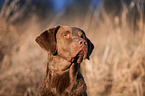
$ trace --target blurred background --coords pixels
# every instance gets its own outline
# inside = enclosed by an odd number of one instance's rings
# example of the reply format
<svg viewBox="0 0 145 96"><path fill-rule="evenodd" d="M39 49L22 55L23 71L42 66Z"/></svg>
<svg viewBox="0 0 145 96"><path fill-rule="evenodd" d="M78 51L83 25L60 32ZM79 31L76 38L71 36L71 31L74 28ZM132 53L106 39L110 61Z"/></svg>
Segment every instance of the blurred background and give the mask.
<svg viewBox="0 0 145 96"><path fill-rule="evenodd" d="M47 57L47 53L36 44L35 39L42 32L50 27L58 25L64 25L78 27L82 29L86 32L88 38L92 41L95 46L95 48L89 60L85 60L81 65L81 70L87 84L87 90L88 96L145 96L145 33L144 29L145 13L145 0L0 0L0 96L36 96L38 87L44 74L46 69Z"/></svg>

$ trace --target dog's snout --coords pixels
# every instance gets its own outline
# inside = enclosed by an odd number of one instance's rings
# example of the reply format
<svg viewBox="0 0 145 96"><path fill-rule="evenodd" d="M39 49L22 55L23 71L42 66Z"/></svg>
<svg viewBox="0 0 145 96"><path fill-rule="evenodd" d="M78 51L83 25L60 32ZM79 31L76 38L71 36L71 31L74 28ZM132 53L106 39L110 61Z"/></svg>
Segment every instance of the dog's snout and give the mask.
<svg viewBox="0 0 145 96"><path fill-rule="evenodd" d="M80 46L87 45L87 42L84 40L82 39L78 41L78 43Z"/></svg>

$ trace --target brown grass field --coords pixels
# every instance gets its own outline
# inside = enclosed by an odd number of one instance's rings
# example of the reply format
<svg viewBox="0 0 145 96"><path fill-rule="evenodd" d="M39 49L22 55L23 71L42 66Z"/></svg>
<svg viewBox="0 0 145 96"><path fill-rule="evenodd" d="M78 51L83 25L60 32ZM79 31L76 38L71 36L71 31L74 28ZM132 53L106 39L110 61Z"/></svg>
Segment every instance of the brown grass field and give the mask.
<svg viewBox="0 0 145 96"><path fill-rule="evenodd" d="M0 96L36 96L38 87L45 72L46 68L47 57L47 53L43 50L36 44L35 39L39 34L49 27L57 25L62 25L75 26L80 28L84 30L88 36L95 46L95 48L89 60L84 61L81 66L81 70L85 79L87 86L87 90L88 96L145 96L145 32L144 28L145 26L143 20L139 21L138 25L139 29L135 31L131 29L127 21L126 14L124 14L125 10L122 13L122 17L117 17L117 16L112 19L111 20L105 12L100 16L104 19L102 20L98 17L99 11L92 11L92 7L88 7L86 12L82 14L78 13L68 15L63 11L55 15L53 19L46 23L45 21L45 27L37 20L37 16L33 16L29 22L25 24L14 26L10 24L5 21L0 17ZM25 28L26 24L28 26Z"/></svg>

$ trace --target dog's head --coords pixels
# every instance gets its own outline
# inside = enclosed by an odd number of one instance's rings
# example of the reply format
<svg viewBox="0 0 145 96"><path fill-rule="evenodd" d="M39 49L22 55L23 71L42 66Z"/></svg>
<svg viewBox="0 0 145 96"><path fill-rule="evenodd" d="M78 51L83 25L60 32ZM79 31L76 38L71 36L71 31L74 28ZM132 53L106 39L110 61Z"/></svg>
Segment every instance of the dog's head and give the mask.
<svg viewBox="0 0 145 96"><path fill-rule="evenodd" d="M39 36L36 39L36 41L40 46L41 47L49 53L54 55L58 55L70 62L74 62L81 63L83 59L87 58L88 59L91 54L93 49L94 49L94 45L92 43L86 36L83 30L80 29L75 27L61 26L56 26L51 28L50 28L44 32Z"/></svg>

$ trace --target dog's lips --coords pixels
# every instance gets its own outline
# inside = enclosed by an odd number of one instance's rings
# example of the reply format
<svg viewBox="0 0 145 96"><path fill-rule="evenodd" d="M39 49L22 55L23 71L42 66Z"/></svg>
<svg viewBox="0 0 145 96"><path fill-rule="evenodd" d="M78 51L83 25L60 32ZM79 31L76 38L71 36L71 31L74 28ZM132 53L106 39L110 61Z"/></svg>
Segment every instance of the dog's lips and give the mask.
<svg viewBox="0 0 145 96"><path fill-rule="evenodd" d="M70 61L73 62L81 63L83 59L85 59L87 56L87 48L86 47L82 47L80 51L76 53L78 54L75 55L75 57L71 58Z"/></svg>
<svg viewBox="0 0 145 96"><path fill-rule="evenodd" d="M78 51L76 55L73 57L68 57L67 60L72 63L68 66L69 67L62 69L65 70L69 69L73 62L74 63L81 63L83 59L85 59L87 56L87 48L86 47L82 47L80 51Z"/></svg>
<svg viewBox="0 0 145 96"><path fill-rule="evenodd" d="M83 50L84 54L83 58L84 60L87 56L87 49L88 51L87 47L83 47Z"/></svg>
<svg viewBox="0 0 145 96"><path fill-rule="evenodd" d="M82 51L81 50L77 56L77 63L81 63L84 58L84 52Z"/></svg>

